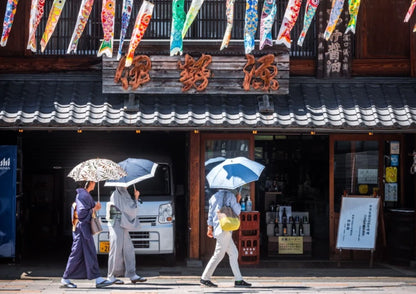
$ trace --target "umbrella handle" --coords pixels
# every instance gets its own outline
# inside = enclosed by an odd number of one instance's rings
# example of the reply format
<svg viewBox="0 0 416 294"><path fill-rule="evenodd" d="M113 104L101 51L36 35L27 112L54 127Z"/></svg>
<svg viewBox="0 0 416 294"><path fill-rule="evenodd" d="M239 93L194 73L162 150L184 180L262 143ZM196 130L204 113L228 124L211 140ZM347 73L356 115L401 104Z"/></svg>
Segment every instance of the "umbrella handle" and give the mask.
<svg viewBox="0 0 416 294"><path fill-rule="evenodd" d="M100 190L99 181L97 182L98 188L98 202L100 202Z"/></svg>
<svg viewBox="0 0 416 294"><path fill-rule="evenodd" d="M141 200L139 197L138 201L142 204L143 204L142 198ZM135 186L135 184L133 184L134 190L137 190Z"/></svg>

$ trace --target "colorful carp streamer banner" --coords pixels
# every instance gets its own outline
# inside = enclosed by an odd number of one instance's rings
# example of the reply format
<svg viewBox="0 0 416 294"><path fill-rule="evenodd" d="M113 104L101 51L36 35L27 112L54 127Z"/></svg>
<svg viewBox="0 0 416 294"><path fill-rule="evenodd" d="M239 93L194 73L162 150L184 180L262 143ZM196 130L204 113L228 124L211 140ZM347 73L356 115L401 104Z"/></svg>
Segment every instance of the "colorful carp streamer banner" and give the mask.
<svg viewBox="0 0 416 294"><path fill-rule="evenodd" d="M98 58L104 54L106 54L110 58L112 57L113 53L114 28L115 12L115 0L103 0L102 7L101 15L102 25L104 36L103 40L97 54Z"/></svg>
<svg viewBox="0 0 416 294"><path fill-rule="evenodd" d="M14 18L17 8L18 0L8 0L6 7L4 19L3 24L3 29L0 44L2 47L6 46L11 29L13 24Z"/></svg>
<svg viewBox="0 0 416 294"><path fill-rule="evenodd" d="M71 51L77 52L76 51L78 43L78 42L84 30L89 18L94 2L94 0L82 0L74 31L69 45L67 50L67 54L71 53Z"/></svg>
<svg viewBox="0 0 416 294"><path fill-rule="evenodd" d="M249 54L254 50L255 44L255 35L257 30L258 18L257 8L258 6L258 0L246 0L245 26L244 27L244 40L245 54Z"/></svg>
<svg viewBox="0 0 416 294"><path fill-rule="evenodd" d="M126 59L125 67L129 67L132 64L135 50L142 38L150 22L154 8L154 4L148 1L144 0L137 15L134 28L131 36L130 41L128 52Z"/></svg>
<svg viewBox="0 0 416 294"><path fill-rule="evenodd" d="M50 11L46 26L40 43L41 45L41 52L44 52L45 49L49 40L53 33L55 29L62 12L64 6L66 2L66 0L54 0L52 7Z"/></svg>
<svg viewBox="0 0 416 294"><path fill-rule="evenodd" d="M126 34L129 24L133 7L133 0L123 0L122 17L121 24L121 28L119 45L117 57L117 61L121 59L123 46Z"/></svg>
<svg viewBox="0 0 416 294"><path fill-rule="evenodd" d="M302 46L308 30L315 14L320 1L318 0L308 0L306 6L305 10L303 28L297 42L298 46Z"/></svg>
<svg viewBox="0 0 416 294"><path fill-rule="evenodd" d="M191 5L187 13L186 18L182 32L182 38L185 38L186 33L196 17L204 1L205 0L192 0Z"/></svg>
<svg viewBox="0 0 416 294"><path fill-rule="evenodd" d="M285 11L284 17L276 42L276 44L283 44L290 49L291 43L290 33L295 24L298 17L302 2L302 0L289 0L288 4Z"/></svg>
<svg viewBox="0 0 416 294"><path fill-rule="evenodd" d="M170 41L170 56L183 55L183 40L205 0L192 0L189 10L185 14L185 0L172 0L172 17ZM103 31L103 40L97 54L98 58L104 54L112 59L113 51L116 0L102 0L101 20ZM146 30L152 16L154 4L144 0L137 17L127 55L126 64L132 61L135 49L140 42ZM245 54L250 54L254 49L258 23L258 0L246 0L244 31L244 42ZM290 34L299 16L302 0L288 0L288 2L275 44L283 44L290 49L291 43ZM259 49L273 45L272 34L272 29L277 11L276 0L264 0L260 22ZM80 39L88 21L95 0L77 0L81 2L74 30L66 54L75 53ZM43 52L55 30L67 0L53 0L42 37L40 41L41 52ZM29 35L27 48L36 53L36 31L44 14L45 0L31 0L29 27ZM2 47L6 46L14 20L19 0L7 0L0 43ZM121 60L123 46L130 21L134 0L123 0L121 18L120 42L118 48L117 60ZM321 0L306 0L305 11L302 30L297 41L297 46L303 46L305 38ZM331 9L327 26L324 32L324 38L328 41L334 31L342 12L345 0L331 0ZM235 0L226 0L226 17L227 23L220 49L223 50L229 46L233 25ZM355 33L361 0L348 0L349 21L344 34L350 32ZM412 0L403 22L409 22L416 7L416 0ZM416 32L416 23L413 28L413 32Z"/></svg>
<svg viewBox="0 0 416 294"><path fill-rule="evenodd" d="M220 50L222 50L228 47L231 37L231 35L233 24L234 6L235 0L227 0L226 3L226 13L227 23L226 30L224 34L223 40L221 45Z"/></svg>
<svg viewBox="0 0 416 294"><path fill-rule="evenodd" d="M170 56L182 55L183 51L183 43L182 32L186 18L186 14L184 10L184 6L185 0L172 0L172 23L171 27L170 46Z"/></svg>
<svg viewBox="0 0 416 294"><path fill-rule="evenodd" d="M416 0L412 0L411 4L407 12L405 17L404 22L408 22L413 13L414 10L416 6Z"/></svg>
<svg viewBox="0 0 416 294"><path fill-rule="evenodd" d="M36 31L39 24L44 13L44 10L45 0L32 0L31 7L29 25L29 38L28 40L27 49L30 49L32 52L36 52Z"/></svg>
<svg viewBox="0 0 416 294"><path fill-rule="evenodd" d="M271 33L272 28L277 10L276 4L275 0L265 0L263 4L263 5L260 24L260 40L259 49L261 50L263 49L265 45L272 46L273 44L273 39Z"/></svg>
<svg viewBox="0 0 416 294"><path fill-rule="evenodd" d="M355 34L356 29L357 17L360 5L361 0L349 0L349 9L350 19L346 29L345 33L347 33L350 31Z"/></svg>
<svg viewBox="0 0 416 294"><path fill-rule="evenodd" d="M333 0L332 3L332 9L330 15L329 21L327 25L326 29L324 33L324 38L328 41L330 37L335 28L342 11L343 10L344 0Z"/></svg>
<svg viewBox="0 0 416 294"><path fill-rule="evenodd" d="M414 10L416 6L416 0L412 0L411 4L405 17L404 22L408 22L413 13ZM416 23L413 28L413 32L416 32Z"/></svg>

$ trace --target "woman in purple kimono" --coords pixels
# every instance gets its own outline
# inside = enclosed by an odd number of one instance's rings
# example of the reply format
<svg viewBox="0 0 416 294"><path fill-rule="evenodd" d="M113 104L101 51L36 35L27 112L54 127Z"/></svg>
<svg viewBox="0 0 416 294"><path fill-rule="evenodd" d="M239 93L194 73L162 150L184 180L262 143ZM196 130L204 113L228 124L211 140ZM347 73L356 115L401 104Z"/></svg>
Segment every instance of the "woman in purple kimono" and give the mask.
<svg viewBox="0 0 416 294"><path fill-rule="evenodd" d="M76 209L77 219L75 220L72 235L73 233L73 241L70 255L67 264L66 269L61 280L62 288L76 288L77 286L69 280L72 279L96 279L96 288L102 288L110 285L113 283L101 277L92 233L90 225L93 211L97 211L101 208L101 204L99 202L95 203L90 193L95 187L95 182L90 181L85 183L85 188L77 188L77 195L75 200L76 204Z"/></svg>

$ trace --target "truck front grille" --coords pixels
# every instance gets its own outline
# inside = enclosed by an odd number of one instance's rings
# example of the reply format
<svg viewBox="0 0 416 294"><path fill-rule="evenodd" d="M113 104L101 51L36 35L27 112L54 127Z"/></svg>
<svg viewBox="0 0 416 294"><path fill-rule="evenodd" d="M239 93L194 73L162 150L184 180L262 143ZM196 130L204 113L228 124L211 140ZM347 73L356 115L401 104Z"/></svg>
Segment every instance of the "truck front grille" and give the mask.
<svg viewBox="0 0 416 294"><path fill-rule="evenodd" d="M141 241L134 241L133 239L133 244L134 248L147 248L151 247L149 245L149 241L145 241L139 240Z"/></svg>
<svg viewBox="0 0 416 294"><path fill-rule="evenodd" d="M141 223L155 223L156 221L156 217L150 216L142 216L144 217L139 217L140 224Z"/></svg>
<svg viewBox="0 0 416 294"><path fill-rule="evenodd" d="M132 231L134 232L129 232L131 238L134 239L149 239L149 234L150 236L149 232L136 232Z"/></svg>

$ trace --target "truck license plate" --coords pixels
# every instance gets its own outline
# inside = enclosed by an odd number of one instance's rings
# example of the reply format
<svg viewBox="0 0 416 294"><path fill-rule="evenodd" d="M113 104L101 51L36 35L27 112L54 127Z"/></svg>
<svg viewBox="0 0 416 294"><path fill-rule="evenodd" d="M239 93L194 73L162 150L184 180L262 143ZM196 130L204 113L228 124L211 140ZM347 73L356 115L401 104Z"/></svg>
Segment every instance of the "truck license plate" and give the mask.
<svg viewBox="0 0 416 294"><path fill-rule="evenodd" d="M100 241L99 247L100 253L109 253L110 244L109 241Z"/></svg>

